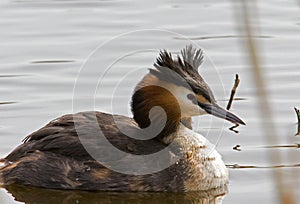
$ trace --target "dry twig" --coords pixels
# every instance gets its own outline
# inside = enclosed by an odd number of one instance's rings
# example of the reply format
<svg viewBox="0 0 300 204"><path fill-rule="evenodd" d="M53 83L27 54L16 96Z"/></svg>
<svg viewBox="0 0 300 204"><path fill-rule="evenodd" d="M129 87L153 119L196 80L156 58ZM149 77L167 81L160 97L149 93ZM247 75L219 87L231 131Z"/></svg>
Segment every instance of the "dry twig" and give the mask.
<svg viewBox="0 0 300 204"><path fill-rule="evenodd" d="M298 130L296 134L294 135L296 136L300 135L300 110L295 107L294 108L294 109L296 113L298 120Z"/></svg>
<svg viewBox="0 0 300 204"><path fill-rule="evenodd" d="M238 86L240 81L239 76L237 73L236 76L233 88L232 87L230 98L226 109L229 110L231 107L234 97L234 96L236 92L236 90Z"/></svg>

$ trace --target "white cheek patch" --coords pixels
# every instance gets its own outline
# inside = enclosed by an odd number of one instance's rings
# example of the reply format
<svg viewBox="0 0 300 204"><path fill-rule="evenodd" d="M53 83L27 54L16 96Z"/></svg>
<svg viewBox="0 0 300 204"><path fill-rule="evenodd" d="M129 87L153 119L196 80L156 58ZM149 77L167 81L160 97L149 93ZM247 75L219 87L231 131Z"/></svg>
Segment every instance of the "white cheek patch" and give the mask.
<svg viewBox="0 0 300 204"><path fill-rule="evenodd" d="M181 110L182 117L186 117L195 116L199 115L206 114L206 111L201 108L197 103L193 102L193 99L189 99L188 95L190 94L194 95L196 101L196 98L194 94L194 93L187 89L183 87L176 87L176 88L173 93L174 93L177 99L180 106Z"/></svg>
<svg viewBox="0 0 300 204"><path fill-rule="evenodd" d="M188 117L206 114L207 112L200 107L192 101L193 100L188 99L188 95L191 94L195 96L193 97L196 97L192 90L189 89L182 86L178 86L174 84L169 83L164 81L156 81L158 82L156 85L160 86L171 92L176 98L181 110L181 117Z"/></svg>

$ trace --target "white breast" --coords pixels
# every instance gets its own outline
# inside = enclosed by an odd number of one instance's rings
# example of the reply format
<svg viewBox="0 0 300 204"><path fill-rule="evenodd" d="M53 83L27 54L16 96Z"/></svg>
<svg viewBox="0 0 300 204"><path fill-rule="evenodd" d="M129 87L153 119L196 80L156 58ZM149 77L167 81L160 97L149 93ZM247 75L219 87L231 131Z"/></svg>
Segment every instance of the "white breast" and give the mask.
<svg viewBox="0 0 300 204"><path fill-rule="evenodd" d="M178 132L176 132L177 136L174 141L179 143L182 148L182 152L187 162L190 167L189 177L186 181L186 186L187 190L205 190L222 186L228 183L228 171L222 159L220 154L216 151L215 146L208 141L205 137L181 125Z"/></svg>

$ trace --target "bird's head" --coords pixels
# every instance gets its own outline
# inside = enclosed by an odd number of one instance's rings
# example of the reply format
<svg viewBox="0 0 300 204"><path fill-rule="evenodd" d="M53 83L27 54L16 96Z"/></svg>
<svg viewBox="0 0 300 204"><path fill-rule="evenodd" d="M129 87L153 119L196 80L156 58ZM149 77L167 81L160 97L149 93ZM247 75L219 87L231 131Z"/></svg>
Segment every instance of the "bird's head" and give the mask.
<svg viewBox="0 0 300 204"><path fill-rule="evenodd" d="M147 114L154 106L159 106L164 109L169 119L179 121L183 118L206 114L210 114L229 121L235 124L245 124L241 119L232 113L218 105L210 88L198 72L199 67L203 61L203 53L201 49L195 49L190 45L183 49L179 55L174 59L171 54L165 50L160 52L159 56L154 64L155 69L150 69L150 71L137 86L134 94L132 98L132 109L135 119L141 127L146 127L149 125L150 121Z"/></svg>

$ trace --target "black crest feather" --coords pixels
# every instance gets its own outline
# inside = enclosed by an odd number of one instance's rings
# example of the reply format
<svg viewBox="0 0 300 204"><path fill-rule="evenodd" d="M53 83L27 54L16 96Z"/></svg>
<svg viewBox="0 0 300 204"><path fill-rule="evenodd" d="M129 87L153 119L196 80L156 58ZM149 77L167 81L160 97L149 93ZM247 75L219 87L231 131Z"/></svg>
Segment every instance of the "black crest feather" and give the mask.
<svg viewBox="0 0 300 204"><path fill-rule="evenodd" d="M204 56L202 51L203 50L194 48L192 45L189 45L185 48L181 50L181 56L179 55L178 54L177 59L173 59L171 53L165 50L161 51L158 58L157 57L156 62L154 65L156 68L163 67L167 67L175 71L179 74L183 71L188 72L186 73L191 74L198 73L198 69L201 64L202 64Z"/></svg>
<svg viewBox="0 0 300 204"><path fill-rule="evenodd" d="M204 56L203 53L202 49L196 49L191 45L187 46L186 47L186 48L181 51L181 53L184 63L186 66L188 65L195 70L198 70L203 61Z"/></svg>
<svg viewBox="0 0 300 204"><path fill-rule="evenodd" d="M191 88L195 93L200 93L206 98L210 101L214 101L215 100L212 93L210 89L198 72L198 69L202 63L204 58L204 54L201 48L196 49L192 45L188 45L183 49L181 51L177 56L173 58L171 53L165 50L161 51L154 64L155 69L150 69L150 73L154 75L160 79L181 86L187 86Z"/></svg>

